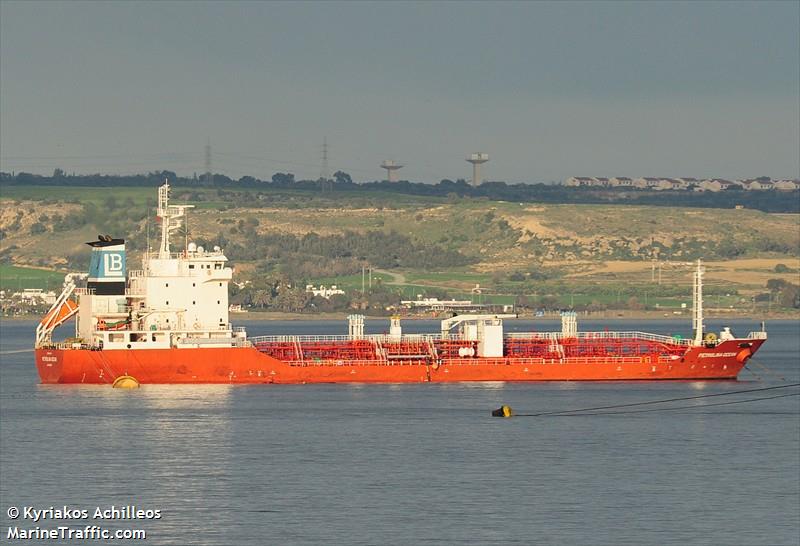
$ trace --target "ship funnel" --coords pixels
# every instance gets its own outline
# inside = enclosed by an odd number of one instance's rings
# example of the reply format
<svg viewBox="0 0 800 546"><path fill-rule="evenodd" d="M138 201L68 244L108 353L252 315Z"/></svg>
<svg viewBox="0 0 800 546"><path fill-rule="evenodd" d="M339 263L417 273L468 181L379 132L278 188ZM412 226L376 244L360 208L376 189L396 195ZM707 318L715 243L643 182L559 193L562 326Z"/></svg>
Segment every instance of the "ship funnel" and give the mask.
<svg viewBox="0 0 800 546"><path fill-rule="evenodd" d="M109 236L102 236L96 241L85 243L92 248L89 272L87 282L87 289L93 289L96 295L125 295L126 271L125 241L121 239L114 239Z"/></svg>

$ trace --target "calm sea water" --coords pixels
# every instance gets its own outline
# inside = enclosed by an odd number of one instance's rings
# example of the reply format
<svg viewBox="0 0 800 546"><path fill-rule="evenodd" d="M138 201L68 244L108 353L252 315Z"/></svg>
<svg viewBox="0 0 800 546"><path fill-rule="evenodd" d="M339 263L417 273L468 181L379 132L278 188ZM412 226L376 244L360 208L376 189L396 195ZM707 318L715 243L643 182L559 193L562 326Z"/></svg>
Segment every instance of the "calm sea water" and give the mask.
<svg viewBox="0 0 800 546"><path fill-rule="evenodd" d="M147 386L132 392L103 387L39 385L31 355L34 322L0 322L0 498L3 542L9 526L53 528L64 522L35 523L7 518L10 506L94 508L126 505L163 510L161 520L105 526L147 529L147 544L253 545L270 544L429 544L800 545L800 397L701 409L603 416L497 419L489 411L507 403L518 412L532 413L728 391L800 381L800 323L769 322L770 339L755 359L773 372L743 373L739 382L682 382L407 385L203 386ZM344 322L247 322L250 335L281 333L346 333ZM580 328L639 329L667 334L687 332L684 323L662 321L585 323ZM507 321L507 330L557 330L555 322ZM405 322L406 330L435 331L435 321ZM759 326L753 322L733 321L734 332L743 335ZM386 331L386 321L367 321L368 332ZM733 399L727 396L703 400L697 404Z"/></svg>

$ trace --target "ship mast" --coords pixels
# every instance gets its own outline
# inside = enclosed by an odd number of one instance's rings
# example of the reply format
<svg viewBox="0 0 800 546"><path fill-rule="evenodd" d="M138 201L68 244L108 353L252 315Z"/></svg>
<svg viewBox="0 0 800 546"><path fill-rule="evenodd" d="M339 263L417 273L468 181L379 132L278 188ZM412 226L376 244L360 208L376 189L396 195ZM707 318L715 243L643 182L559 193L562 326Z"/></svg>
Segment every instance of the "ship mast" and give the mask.
<svg viewBox="0 0 800 546"><path fill-rule="evenodd" d="M170 255L170 234L181 226L181 219L186 215L186 210L193 207L193 205L169 205L169 193L170 187L167 180L158 190L158 207L157 214L161 219L161 242L159 250L159 259L169 259Z"/></svg>
<svg viewBox="0 0 800 546"><path fill-rule="evenodd" d="M703 277L705 269L703 267L699 258L697 261L697 267L693 275L693 318L694 344L698 346L702 344L704 327L703 320Z"/></svg>

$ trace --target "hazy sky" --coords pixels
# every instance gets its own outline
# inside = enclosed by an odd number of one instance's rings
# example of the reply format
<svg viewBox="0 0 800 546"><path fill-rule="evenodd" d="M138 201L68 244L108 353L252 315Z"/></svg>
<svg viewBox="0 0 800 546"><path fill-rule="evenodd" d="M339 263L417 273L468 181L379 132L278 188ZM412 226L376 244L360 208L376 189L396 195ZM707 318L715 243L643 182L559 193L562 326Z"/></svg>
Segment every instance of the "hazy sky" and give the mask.
<svg viewBox="0 0 800 546"><path fill-rule="evenodd" d="M359 181L383 178L380 161L390 157L405 165L399 177L422 182L469 176L468 152L487 151L486 179L514 182L559 180L572 175L800 177L800 2L575 2L351 2L54 2L0 2L0 170L48 173L58 166L68 171L128 173L167 169L186 175L204 170L204 146L210 137L214 171L237 177L247 174L264 178L279 170L310 178L319 177L323 135L328 137L331 172L342 168Z"/></svg>

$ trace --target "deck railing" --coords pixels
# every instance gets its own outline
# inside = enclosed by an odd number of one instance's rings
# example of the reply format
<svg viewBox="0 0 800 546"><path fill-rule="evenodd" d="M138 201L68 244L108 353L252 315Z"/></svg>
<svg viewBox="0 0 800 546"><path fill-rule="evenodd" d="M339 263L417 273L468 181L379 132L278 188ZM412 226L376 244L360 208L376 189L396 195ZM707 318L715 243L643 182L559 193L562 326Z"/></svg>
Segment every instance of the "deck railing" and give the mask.
<svg viewBox="0 0 800 546"><path fill-rule="evenodd" d="M634 331L621 332L602 331L598 332L578 332L576 336L566 336L560 332L538 332L510 333L506 334L506 339L528 339L557 340L574 337L586 340L604 339L613 340L636 340L651 341L673 345L688 346L692 344L691 340L650 333ZM253 345L275 343L307 343L348 342L356 340L363 340L378 343L388 343L400 341L400 337L384 334L374 334L356 338L345 335L279 335L250 337L249 339ZM467 341L465 336L454 334L445 335L439 334L402 334L402 342L411 342L415 341L428 342L445 340L450 341Z"/></svg>
<svg viewBox="0 0 800 546"><path fill-rule="evenodd" d="M557 340L567 338L573 338L589 340L601 339L618 340L637 340L652 341L669 344L690 346L693 340L637 331L600 331L598 332L579 332L574 335L566 335L560 332L511 333L506 336L511 339L538 339Z"/></svg>
<svg viewBox="0 0 800 546"><path fill-rule="evenodd" d="M450 340L461 341L465 337L458 335L447 335L443 337L441 334L403 334L402 337L385 334L372 334L359 337L353 337L346 335L282 335L262 336L248 337L249 341L254 345L272 343L294 343L347 342L363 340L378 343L409 342L425 342L437 340Z"/></svg>
<svg viewBox="0 0 800 546"><path fill-rule="evenodd" d="M95 288L79 287L74 289L74 293L77 295L94 295L96 290Z"/></svg>
<svg viewBox="0 0 800 546"><path fill-rule="evenodd" d="M533 365L597 364L599 357L538 358L508 358L504 357L492 358L476 358L467 357L463 358L440 359L436 362L441 366L475 366L492 365L496 366L517 365ZM301 367L326 366L332 367L343 366L428 366L433 365L434 359L416 359L410 358L393 360L377 359L326 359L286 360L287 365ZM612 356L602 358L603 364L643 364L642 357L636 356ZM671 357L658 357L651 364L670 362Z"/></svg>

